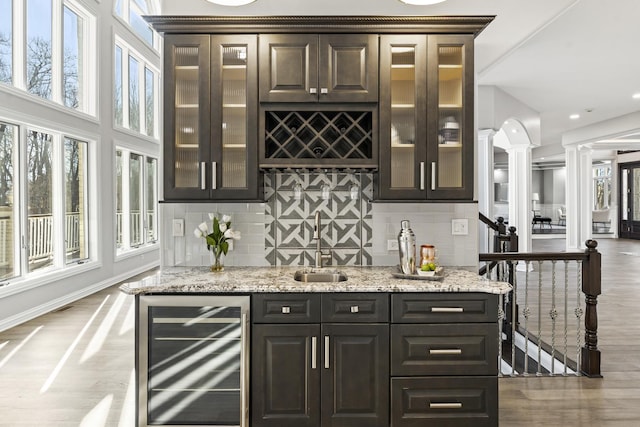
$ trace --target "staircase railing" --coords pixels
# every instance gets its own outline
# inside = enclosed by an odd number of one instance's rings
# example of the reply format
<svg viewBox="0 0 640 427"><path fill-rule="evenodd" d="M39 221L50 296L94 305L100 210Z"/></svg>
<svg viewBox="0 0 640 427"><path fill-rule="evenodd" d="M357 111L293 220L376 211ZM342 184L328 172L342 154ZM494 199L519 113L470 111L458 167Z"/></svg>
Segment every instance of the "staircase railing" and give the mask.
<svg viewBox="0 0 640 427"><path fill-rule="evenodd" d="M600 377L600 352L597 345L597 299L601 292L601 255L597 250L597 243L594 239L586 242L587 249L583 252L561 252L517 253L518 238L515 227L508 228L501 217L495 222L480 213L479 220L494 231L492 253L479 254L480 274L494 280L508 281L513 287L512 291L501 299L499 318L499 352L502 363L500 367L500 375L586 375L592 377Z"/></svg>

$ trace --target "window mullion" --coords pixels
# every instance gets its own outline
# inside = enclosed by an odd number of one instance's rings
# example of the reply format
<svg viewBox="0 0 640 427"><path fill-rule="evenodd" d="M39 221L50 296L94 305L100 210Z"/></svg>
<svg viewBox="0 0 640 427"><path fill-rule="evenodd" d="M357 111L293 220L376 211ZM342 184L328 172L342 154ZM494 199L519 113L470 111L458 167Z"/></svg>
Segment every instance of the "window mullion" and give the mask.
<svg viewBox="0 0 640 427"><path fill-rule="evenodd" d="M19 204L17 220L16 226L18 233L16 241L17 247L16 253L18 257L15 264L19 266L21 276L28 273L28 259L29 255L28 238L28 227L27 184L28 180L27 143L27 130L26 126L20 126L19 131L18 152L18 156L20 160L20 171L18 177L18 181L15 188L19 195Z"/></svg>

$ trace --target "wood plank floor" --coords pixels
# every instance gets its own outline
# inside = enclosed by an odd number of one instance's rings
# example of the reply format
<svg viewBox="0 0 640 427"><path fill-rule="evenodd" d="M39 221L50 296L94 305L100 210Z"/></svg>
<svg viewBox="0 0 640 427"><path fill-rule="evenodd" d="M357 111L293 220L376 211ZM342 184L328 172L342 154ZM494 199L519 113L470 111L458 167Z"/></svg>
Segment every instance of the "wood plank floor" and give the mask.
<svg viewBox="0 0 640 427"><path fill-rule="evenodd" d="M133 298L120 293L116 286L73 303L69 306L4 332L0 333L0 427L78 427L134 427L133 369L134 365ZM500 378L500 423L501 427L538 426L640 426L640 296L640 241L601 239L598 249L603 253L603 294L599 300L599 346L602 352L602 379L569 377L541 378ZM533 240L534 251L558 251L564 249L564 239Z"/></svg>

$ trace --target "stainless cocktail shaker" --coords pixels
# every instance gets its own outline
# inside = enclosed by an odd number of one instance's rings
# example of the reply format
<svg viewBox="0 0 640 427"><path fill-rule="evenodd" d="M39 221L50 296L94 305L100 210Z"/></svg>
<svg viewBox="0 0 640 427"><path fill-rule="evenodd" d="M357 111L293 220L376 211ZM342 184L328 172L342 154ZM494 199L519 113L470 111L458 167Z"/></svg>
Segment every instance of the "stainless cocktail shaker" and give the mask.
<svg viewBox="0 0 640 427"><path fill-rule="evenodd" d="M401 220L401 229L398 238L398 245L400 261L400 268L403 273L409 275L415 274L416 262L416 243L415 236L410 227L410 222L407 220Z"/></svg>

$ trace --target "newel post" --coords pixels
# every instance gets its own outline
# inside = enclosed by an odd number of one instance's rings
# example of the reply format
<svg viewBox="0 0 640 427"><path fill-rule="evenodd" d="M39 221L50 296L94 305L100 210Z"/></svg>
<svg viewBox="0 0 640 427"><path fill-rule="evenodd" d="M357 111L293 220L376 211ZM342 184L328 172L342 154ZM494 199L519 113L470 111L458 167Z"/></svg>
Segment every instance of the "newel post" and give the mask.
<svg viewBox="0 0 640 427"><path fill-rule="evenodd" d="M590 377L601 377L601 354L597 344L598 339L597 336L598 323L597 310L597 299L601 292L601 255L596 249L598 243L594 240L587 240L585 243L587 247L585 251L587 258L583 263L582 276L582 291L585 295L585 342L581 354L581 367L582 373Z"/></svg>

